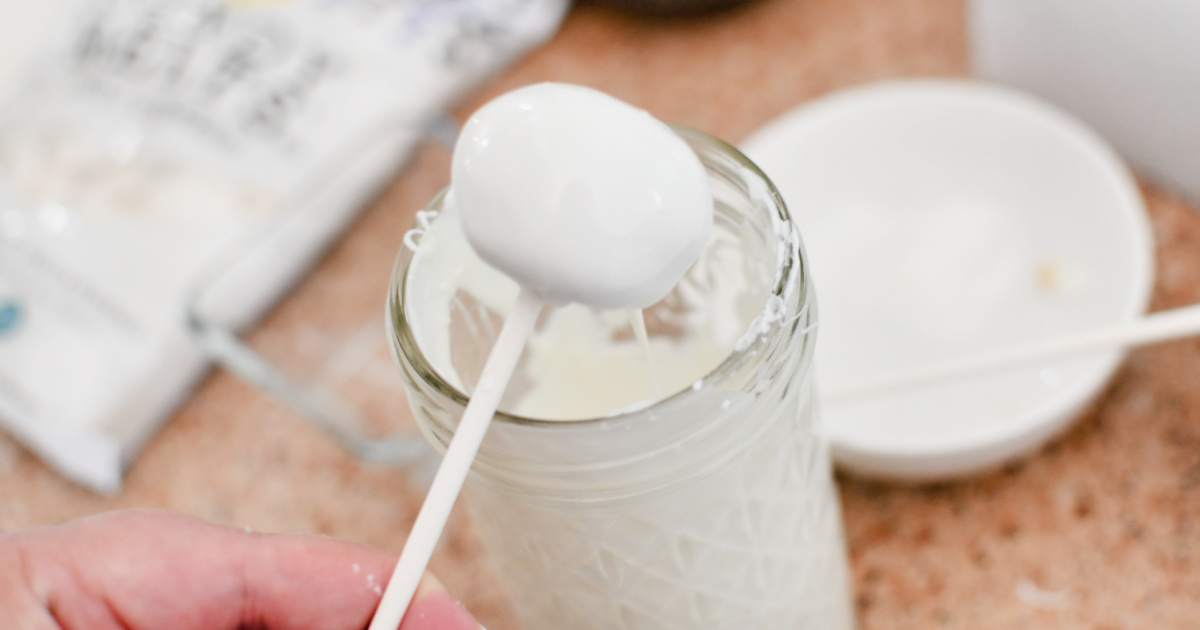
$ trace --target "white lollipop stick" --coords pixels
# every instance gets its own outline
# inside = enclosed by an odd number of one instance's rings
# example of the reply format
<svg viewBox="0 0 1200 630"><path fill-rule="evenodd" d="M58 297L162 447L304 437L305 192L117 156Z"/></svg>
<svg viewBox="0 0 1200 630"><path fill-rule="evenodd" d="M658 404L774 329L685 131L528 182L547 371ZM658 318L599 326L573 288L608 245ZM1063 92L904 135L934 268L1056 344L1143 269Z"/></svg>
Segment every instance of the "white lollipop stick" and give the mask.
<svg viewBox="0 0 1200 630"><path fill-rule="evenodd" d="M475 391L471 397L435 477L368 630L396 630L404 616L459 494L543 304L535 293L523 287L484 366Z"/></svg>
<svg viewBox="0 0 1200 630"><path fill-rule="evenodd" d="M651 115L592 89L548 82L519 89L491 101L468 119L455 145L449 194L459 211L464 234L478 257L522 286L516 304L497 339L368 630L396 630L407 609L545 299L554 304L576 302L598 308L639 308L661 300L703 252L712 224L713 200L704 166L685 140Z"/></svg>
<svg viewBox="0 0 1200 630"><path fill-rule="evenodd" d="M833 405L922 385L936 383L979 374L1097 350L1130 348L1200 334L1200 304L1150 314L1125 324L1070 335L1036 344L986 355L961 359L828 390L822 393L822 403Z"/></svg>

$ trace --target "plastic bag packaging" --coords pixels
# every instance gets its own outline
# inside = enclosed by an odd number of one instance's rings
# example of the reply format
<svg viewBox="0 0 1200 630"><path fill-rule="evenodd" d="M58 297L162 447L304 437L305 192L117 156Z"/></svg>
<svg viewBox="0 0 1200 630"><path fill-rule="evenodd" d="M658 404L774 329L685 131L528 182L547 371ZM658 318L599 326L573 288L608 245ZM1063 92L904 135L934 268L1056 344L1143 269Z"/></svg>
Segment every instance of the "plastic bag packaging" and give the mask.
<svg viewBox="0 0 1200 630"><path fill-rule="evenodd" d="M409 154L419 139L422 122L553 32L566 10L567 0L100 0L84 3L0 114L0 423L68 477L102 492L119 490L122 470L208 366L204 353L188 335L183 311L202 286L205 317L230 328L250 323L277 299Z"/></svg>

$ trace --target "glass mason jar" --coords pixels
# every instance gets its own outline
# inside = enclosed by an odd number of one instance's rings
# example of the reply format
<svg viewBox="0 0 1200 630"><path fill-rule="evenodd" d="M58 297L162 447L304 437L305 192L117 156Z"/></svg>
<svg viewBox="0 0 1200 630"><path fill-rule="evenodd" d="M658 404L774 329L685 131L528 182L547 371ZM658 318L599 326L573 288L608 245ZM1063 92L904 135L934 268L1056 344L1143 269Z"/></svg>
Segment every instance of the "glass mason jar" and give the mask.
<svg viewBox="0 0 1200 630"><path fill-rule="evenodd" d="M779 195L765 175L734 148L699 132L677 127L708 169L715 199L714 233L703 256L677 288L692 299L670 296L647 311L647 321L657 321L656 310L702 309L716 300L739 301L738 338L722 362L683 390L650 404L587 420L544 420L499 411L478 454L468 486L468 504L500 579L510 593L525 630L753 628L757 630L848 630L854 626L841 518L827 445L814 431L812 361L816 322L813 291L800 239ZM436 296L454 301L446 327L428 346L450 342L455 372L477 372L492 345L501 317L469 296L412 291L413 276L427 269L412 265L418 237L426 235L447 202L444 190L421 215L397 262L389 297L389 332L419 426L437 449L446 448L468 400L463 387L429 356L413 316ZM669 325L660 333L685 343L687 332ZM514 384L528 377L519 364Z"/></svg>

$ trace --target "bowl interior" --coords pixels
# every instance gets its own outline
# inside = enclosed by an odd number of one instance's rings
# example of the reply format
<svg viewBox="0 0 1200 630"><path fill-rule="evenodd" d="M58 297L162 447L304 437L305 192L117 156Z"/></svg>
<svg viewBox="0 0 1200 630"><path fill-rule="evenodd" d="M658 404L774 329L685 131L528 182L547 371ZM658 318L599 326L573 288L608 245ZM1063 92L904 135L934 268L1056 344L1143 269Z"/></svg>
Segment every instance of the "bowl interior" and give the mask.
<svg viewBox="0 0 1200 630"><path fill-rule="evenodd" d="M775 181L798 224L812 263L821 323L816 358L818 388L844 386L878 376L1129 320L1145 311L1151 285L1153 249L1143 203L1129 173L1103 141L1072 118L1028 96L984 84L965 81L903 81L858 88L809 103L772 122L743 144L743 150ZM1106 382L1121 356L1111 351L825 407L824 424L843 465L882 475L935 476L965 472L1003 460L1035 445L1026 435L1046 436L1065 423Z"/></svg>

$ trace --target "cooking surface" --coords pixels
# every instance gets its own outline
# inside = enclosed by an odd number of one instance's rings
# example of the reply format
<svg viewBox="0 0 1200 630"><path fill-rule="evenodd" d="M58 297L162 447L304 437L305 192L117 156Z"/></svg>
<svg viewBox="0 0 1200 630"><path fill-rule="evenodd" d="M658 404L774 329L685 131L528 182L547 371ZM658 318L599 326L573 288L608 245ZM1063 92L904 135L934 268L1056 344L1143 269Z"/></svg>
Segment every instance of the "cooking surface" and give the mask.
<svg viewBox="0 0 1200 630"><path fill-rule="evenodd" d="M840 479L861 624L864 630L895 628L1077 628L1091 630L1194 627L1200 602L1200 438L1200 340L1137 350L1090 410L1068 433L1021 463L970 481L918 488ZM459 118L501 91L536 81L551 80L589 84L670 120L737 142L779 113L830 90L888 77L968 75L962 2L951 0L765 0L734 11L695 20L647 20L585 4L574 10L555 39L488 85L455 112ZM48 524L108 509L150 507L188 512L219 523L265 531L321 533L399 550L421 501L404 471L363 465L283 406L219 369L209 376L130 468L124 493L105 499L65 482L7 437L0 435L0 531ZM390 268L413 215L447 179L448 154L429 147L383 191L308 278L247 337L260 348L303 354L292 340L323 331L314 344L340 343L381 312ZM1144 187L1158 246L1154 310L1200 302L1200 213L1154 187ZM431 567L490 630L516 629L515 618L487 566L465 513L454 518ZM387 413L408 416L402 399Z"/></svg>

